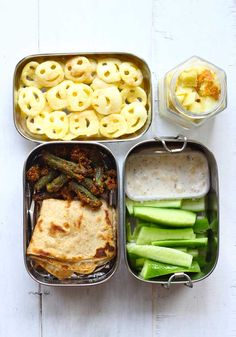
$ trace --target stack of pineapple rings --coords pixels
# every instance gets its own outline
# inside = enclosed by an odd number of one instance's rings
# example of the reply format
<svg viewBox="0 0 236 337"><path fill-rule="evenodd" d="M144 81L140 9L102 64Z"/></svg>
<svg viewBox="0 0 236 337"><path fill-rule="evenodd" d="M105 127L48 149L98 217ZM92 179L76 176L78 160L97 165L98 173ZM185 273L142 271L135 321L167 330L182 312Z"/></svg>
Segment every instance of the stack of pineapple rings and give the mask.
<svg viewBox="0 0 236 337"><path fill-rule="evenodd" d="M18 104L28 129L32 134L45 135L50 139L70 140L78 137L117 138L123 135L134 133L144 125L147 119L147 96L145 91L142 87L143 77L141 70L134 64L130 62L126 62L113 58L107 58L96 60L78 56L70 59L64 64L51 60L40 63L32 61L26 64L22 71L18 93Z"/></svg>

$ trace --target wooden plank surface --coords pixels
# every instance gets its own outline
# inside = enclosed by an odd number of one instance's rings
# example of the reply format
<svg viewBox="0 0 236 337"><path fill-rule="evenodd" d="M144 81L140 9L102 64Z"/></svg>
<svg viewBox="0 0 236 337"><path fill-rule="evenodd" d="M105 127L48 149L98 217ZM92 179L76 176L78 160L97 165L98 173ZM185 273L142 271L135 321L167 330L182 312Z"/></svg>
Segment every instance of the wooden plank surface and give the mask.
<svg viewBox="0 0 236 337"><path fill-rule="evenodd" d="M0 314L0 336L22 336L26 337L31 336L39 336L40 329L39 304L39 297L34 293L38 291L38 285L30 279L25 270L24 266L22 249L23 245L22 214L22 170L26 155L33 146L22 139L17 133L14 128L12 116L12 84L14 68L16 64L21 58L30 53L34 53L38 51L37 12L37 1L24 0L23 2L4 1L0 1L0 39L1 43L0 62L0 105L1 109L0 114L0 122L1 126L0 139L0 169L2 180L1 186L0 231L1 278L0 279L1 297Z"/></svg>
<svg viewBox="0 0 236 337"><path fill-rule="evenodd" d="M1 172L3 176L1 200L0 225L0 252L2 259L2 271L4 275L0 281L3 295L0 312L0 336L73 337L81 334L85 337L95 336L114 337L126 336L133 337L198 336L227 337L236 336L236 269L235 265L236 251L236 223L235 210L236 183L235 177L236 154L236 121L235 117L236 105L236 2L232 0L178 0L130 0L96 0L68 1L24 0L20 2L0 0L0 19L1 37L0 70L1 76L0 104L1 108L0 119L2 127L0 135L0 156ZM158 135L174 135L182 133L205 144L213 151L218 163L220 179L221 234L220 255L218 266L212 275L204 281L195 285L193 289L182 286L172 288L168 291L160 287L151 286L138 282L129 275L122 258L118 271L108 283L95 287L79 289L71 289L40 287L29 278L24 269L22 254L22 189L21 180L23 163L29 152L35 145L24 140L15 132L12 120L12 77L15 65L23 56L39 52L120 51L135 53L148 61L153 72L155 95L155 115L152 127L142 140ZM226 70L228 79L228 109L214 120L194 131L185 131L160 118L156 113L158 108L157 81L170 69L192 55L198 55L210 60ZM135 142L110 146L119 160L122 169L124 155Z"/></svg>
<svg viewBox="0 0 236 337"><path fill-rule="evenodd" d="M145 1L145 7L143 1L81 1L79 6L76 0L68 1L68 8L58 7L57 1L53 0L49 3L45 0L40 0L40 7L40 31L40 51L113 51L119 51L135 53L146 59L151 57L152 7L152 0ZM86 289L50 289L50 295L43 297L43 336L55 336L62 337L69 328L71 337L78 336L79 331L83 331L83 337L98 336L136 336L140 335L150 337L152 336L152 289L132 279L125 267L123 258L119 270L107 284ZM119 163L121 168L123 155L131 145L122 144L118 146L111 146L119 158ZM51 18L51 12L57 7L57 14ZM51 30L51 26L58 28ZM44 10L46 5L49 11ZM58 22L63 22L59 27ZM65 320L65 311L67 316Z"/></svg>
<svg viewBox="0 0 236 337"><path fill-rule="evenodd" d="M176 2L168 0L164 1L155 0L153 10L154 25L152 62L153 70L161 77L171 68L193 55L197 55L209 60L226 70L228 79L228 109L215 119L196 130L185 131L184 134L203 143L213 151L218 163L220 182L220 256L217 268L209 278L195 285L192 290L185 287L174 287L169 291L154 287L153 307L154 323L153 336L159 336L163 337L170 336L215 336L236 336L236 276L235 258L231 259L236 253L236 224L234 200L236 193L235 171L236 155L235 147L236 141L235 124L236 120L234 112L236 108L235 94L236 90L236 65L235 61L236 23L235 2L229 1L191 1L183 0ZM158 117L156 123L161 135L170 135L183 133L182 129L172 125Z"/></svg>

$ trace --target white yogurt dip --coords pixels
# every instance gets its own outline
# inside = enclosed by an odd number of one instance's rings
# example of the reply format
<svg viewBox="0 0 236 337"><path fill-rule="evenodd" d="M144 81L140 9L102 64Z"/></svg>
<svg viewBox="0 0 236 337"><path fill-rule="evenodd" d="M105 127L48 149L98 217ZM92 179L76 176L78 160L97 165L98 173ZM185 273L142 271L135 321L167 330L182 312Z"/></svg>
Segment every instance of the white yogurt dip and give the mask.
<svg viewBox="0 0 236 337"><path fill-rule="evenodd" d="M198 151L191 151L187 152L172 154L167 153L133 154L129 156L126 163L125 182L125 190L128 197L133 200L137 201L166 199L189 198L198 198L207 194L209 190L209 170L207 160L204 154Z"/></svg>

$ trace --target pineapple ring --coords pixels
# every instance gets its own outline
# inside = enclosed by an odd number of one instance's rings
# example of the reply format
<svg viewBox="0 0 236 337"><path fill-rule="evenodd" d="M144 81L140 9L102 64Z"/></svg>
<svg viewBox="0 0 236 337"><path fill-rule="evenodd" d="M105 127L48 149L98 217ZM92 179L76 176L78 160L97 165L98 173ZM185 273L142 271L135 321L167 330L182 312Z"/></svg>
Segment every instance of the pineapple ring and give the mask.
<svg viewBox="0 0 236 337"><path fill-rule="evenodd" d="M123 135L127 132L127 124L125 119L122 115L118 114L111 114L105 117L100 120L100 133L107 138L117 138Z"/></svg>
<svg viewBox="0 0 236 337"><path fill-rule="evenodd" d="M127 105L122 109L121 114L125 119L127 123L128 127L126 133L129 134L133 133L141 128L145 123L147 119L147 111L143 104L139 102L134 102L132 103Z"/></svg>
<svg viewBox="0 0 236 337"><path fill-rule="evenodd" d="M130 62L123 62L120 66L120 74L123 81L127 84L131 86L138 86L142 83L143 79L143 76L141 70L134 64Z"/></svg>
<svg viewBox="0 0 236 337"><path fill-rule="evenodd" d="M34 87L27 87L19 90L19 94L18 101L19 106L24 113L29 116L35 116L40 112L42 111L45 105L45 99L44 95L38 88Z"/></svg>
<svg viewBox="0 0 236 337"><path fill-rule="evenodd" d="M77 136L85 136L89 137L97 134L99 129L99 120L96 114L93 110L87 110L82 112L72 113L69 116L69 125L70 131L71 133L76 135Z"/></svg>
<svg viewBox="0 0 236 337"><path fill-rule="evenodd" d="M97 62L95 60L91 59L89 59L91 67L91 70L87 73L87 77L84 81L85 84L91 84L95 78L96 76Z"/></svg>
<svg viewBox="0 0 236 337"><path fill-rule="evenodd" d="M82 111L88 108L91 104L91 100L92 92L93 92L89 85L88 85L80 83L76 84L73 84L68 90L68 109L72 111Z"/></svg>
<svg viewBox="0 0 236 337"><path fill-rule="evenodd" d="M122 98L120 93L116 86L114 86L102 89L98 89L93 92L92 99L92 104L95 110L99 113L103 115L106 115L114 113L119 113L121 109L122 103Z"/></svg>
<svg viewBox="0 0 236 337"><path fill-rule="evenodd" d="M61 111L54 111L46 115L44 121L44 131L48 138L53 139L60 139L66 135L68 131L69 124L68 117L65 112Z"/></svg>
<svg viewBox="0 0 236 337"><path fill-rule="evenodd" d="M93 73L93 66L90 62L88 58L82 56L78 56L73 58L66 62L65 67L65 77L68 79L78 83L86 81L89 73L90 75L92 71Z"/></svg>
<svg viewBox="0 0 236 337"><path fill-rule="evenodd" d="M36 77L36 78L40 84L44 87L52 87L57 85L63 80L64 76L63 68L62 67L58 62L54 61L46 61L40 64L39 64L35 71Z"/></svg>
<svg viewBox="0 0 236 337"><path fill-rule="evenodd" d="M120 76L119 67L121 63L122 62L118 59L112 58L106 58L104 59L103 59L98 62L97 71L99 78L108 83L110 83L120 81L121 77Z"/></svg>
<svg viewBox="0 0 236 337"><path fill-rule="evenodd" d="M50 114L50 112L46 110L44 110L37 115L33 117L28 116L26 120L26 125L28 129L31 133L41 135L45 133L44 131L44 127L45 119L48 114Z"/></svg>
<svg viewBox="0 0 236 337"><path fill-rule="evenodd" d="M28 86L41 87L36 78L35 70L39 64L40 63L32 61L28 63L27 63L23 69L22 72L21 77L21 81L22 81L24 85Z"/></svg>
<svg viewBox="0 0 236 337"><path fill-rule="evenodd" d="M122 97L123 99L123 103L129 104L135 102L139 102L143 104L145 106L147 103L147 96L144 90L140 87L131 87L129 88L124 88L121 92Z"/></svg>
<svg viewBox="0 0 236 337"><path fill-rule="evenodd" d="M73 82L68 80L65 80L58 85L50 89L46 92L46 98L48 102L48 103L52 109L57 110L63 109L67 107L67 96L68 90L73 84Z"/></svg>

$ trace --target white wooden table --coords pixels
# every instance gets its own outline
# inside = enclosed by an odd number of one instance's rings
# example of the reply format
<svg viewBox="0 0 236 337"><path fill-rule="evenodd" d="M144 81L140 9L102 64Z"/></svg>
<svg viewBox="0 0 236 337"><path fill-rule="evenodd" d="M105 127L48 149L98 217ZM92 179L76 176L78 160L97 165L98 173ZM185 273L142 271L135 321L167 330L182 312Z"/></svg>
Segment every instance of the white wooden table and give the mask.
<svg viewBox="0 0 236 337"><path fill-rule="evenodd" d="M235 170L236 158L236 0L129 0L69 0L65 1L55 0L0 0L0 108L0 151L1 185L0 234L1 273L0 282L1 295L0 316L0 337L39 337L78 337L111 337L192 336L232 337L236 335L236 222L235 210L236 188ZM42 52L79 52L82 51L117 51L132 52L146 59L153 71L155 88L157 88L157 80L169 69L193 55L200 55L225 69L228 76L228 109L215 119L197 130L184 133L194 139L201 141L213 151L218 162L220 179L221 235L220 257L217 268L209 278L190 289L184 286L172 287L169 291L159 287L142 284L129 275L122 258L118 272L110 281L98 287L71 289L40 287L30 278L24 269L22 251L22 167L28 153L35 145L21 138L14 128L12 117L12 78L15 65L24 55ZM157 98L154 107L155 117L152 127L143 139L157 135L175 135L184 131L162 120L157 116ZM129 143L111 147L119 158L120 166L123 162L123 156L134 143Z"/></svg>

